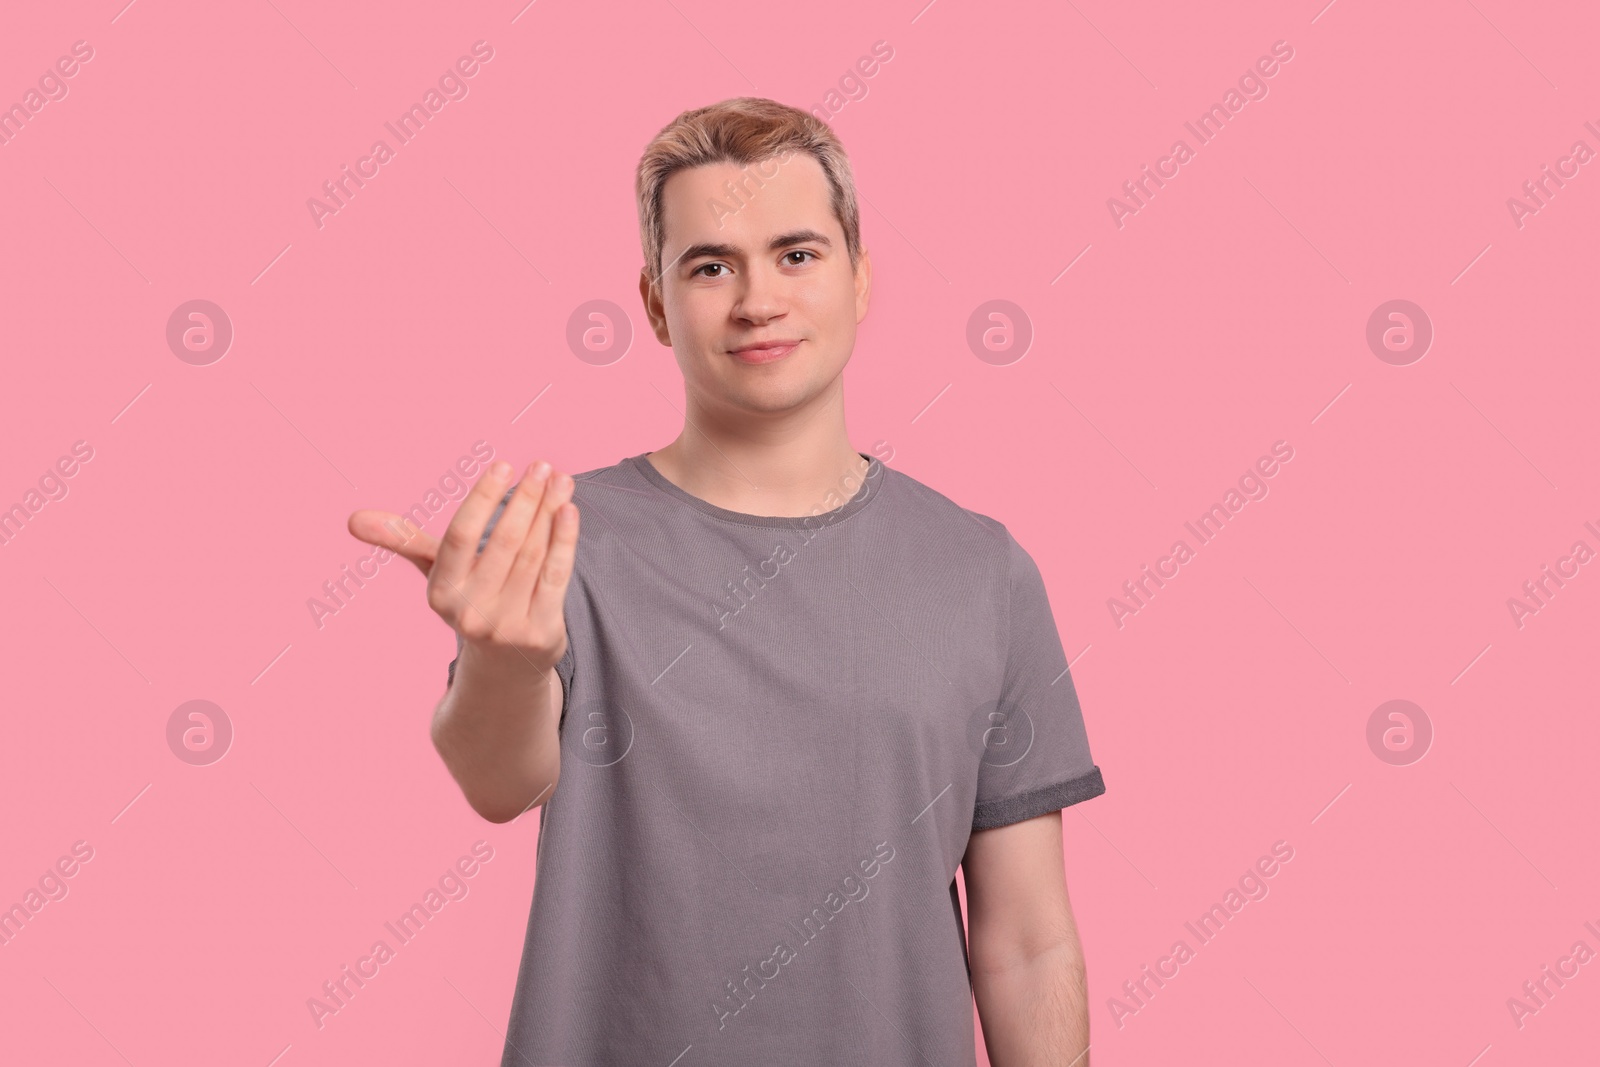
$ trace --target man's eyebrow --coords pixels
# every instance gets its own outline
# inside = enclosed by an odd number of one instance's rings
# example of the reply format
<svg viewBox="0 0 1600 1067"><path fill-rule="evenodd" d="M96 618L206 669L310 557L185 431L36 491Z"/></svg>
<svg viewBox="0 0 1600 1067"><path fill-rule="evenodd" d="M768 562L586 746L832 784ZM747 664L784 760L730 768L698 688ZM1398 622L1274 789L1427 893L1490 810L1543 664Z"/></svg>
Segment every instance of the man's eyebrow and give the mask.
<svg viewBox="0 0 1600 1067"><path fill-rule="evenodd" d="M768 251L777 251L783 248L802 243L815 243L831 249L832 241L825 235L811 229L802 229L776 236L768 242ZM713 243L698 243L689 247L677 258L676 262L684 262L706 257L721 258L736 258L742 254L741 250L734 245Z"/></svg>

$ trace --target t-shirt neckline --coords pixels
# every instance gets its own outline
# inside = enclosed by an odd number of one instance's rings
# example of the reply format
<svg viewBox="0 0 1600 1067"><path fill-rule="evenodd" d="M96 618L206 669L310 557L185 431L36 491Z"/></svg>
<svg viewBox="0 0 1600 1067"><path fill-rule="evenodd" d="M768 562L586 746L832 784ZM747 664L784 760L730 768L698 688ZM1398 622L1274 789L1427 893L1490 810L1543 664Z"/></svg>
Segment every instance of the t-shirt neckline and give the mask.
<svg viewBox="0 0 1600 1067"><path fill-rule="evenodd" d="M670 481L647 460L648 453L640 453L625 460L653 485L668 495L697 510L721 521L743 525L776 528L793 528L808 524L815 526L833 525L861 510L877 495L884 468L878 458L856 452L869 463L860 486L850 500L833 510L800 516L758 516L722 508L692 494Z"/></svg>

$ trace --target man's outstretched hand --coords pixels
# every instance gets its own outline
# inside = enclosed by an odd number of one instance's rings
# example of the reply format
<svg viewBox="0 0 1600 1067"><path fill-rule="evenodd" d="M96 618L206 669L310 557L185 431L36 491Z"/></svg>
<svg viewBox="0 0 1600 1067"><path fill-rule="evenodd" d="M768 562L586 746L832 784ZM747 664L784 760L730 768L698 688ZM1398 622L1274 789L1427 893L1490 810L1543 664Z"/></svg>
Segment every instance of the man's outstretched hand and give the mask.
<svg viewBox="0 0 1600 1067"><path fill-rule="evenodd" d="M579 526L578 506L571 502L574 480L540 460L528 468L492 531L481 554L477 551L485 526L508 487L512 468L501 460L485 472L460 505L441 538L435 538L395 513L365 508L350 515L347 526L354 537L407 558L427 579L427 604L468 642L498 658L525 660L542 671L554 665L567 650L563 605L575 558Z"/></svg>

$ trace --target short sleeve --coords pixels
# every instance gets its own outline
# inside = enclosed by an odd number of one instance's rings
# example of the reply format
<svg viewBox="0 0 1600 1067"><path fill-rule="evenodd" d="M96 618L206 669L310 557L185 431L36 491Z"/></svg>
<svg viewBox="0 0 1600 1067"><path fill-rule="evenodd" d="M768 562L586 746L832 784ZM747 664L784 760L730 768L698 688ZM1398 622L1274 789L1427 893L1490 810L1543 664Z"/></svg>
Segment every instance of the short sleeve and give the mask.
<svg viewBox="0 0 1600 1067"><path fill-rule="evenodd" d="M1029 553L1006 531L1008 570L1005 660L1001 687L992 704L979 711L979 722L987 722L978 746L981 754L972 830L989 829L1029 819L1105 793L1101 771L1092 759L1082 713L1040 571Z"/></svg>
<svg viewBox="0 0 1600 1067"><path fill-rule="evenodd" d="M563 695L562 714L564 718L571 688L574 670L574 657L569 627L566 651L556 665L555 669L561 682ZM516 488L514 485L505 493L487 522L477 548L478 553L482 553L493 530ZM456 631L456 657L447 665L447 688L453 683L455 668L464 647L464 638Z"/></svg>

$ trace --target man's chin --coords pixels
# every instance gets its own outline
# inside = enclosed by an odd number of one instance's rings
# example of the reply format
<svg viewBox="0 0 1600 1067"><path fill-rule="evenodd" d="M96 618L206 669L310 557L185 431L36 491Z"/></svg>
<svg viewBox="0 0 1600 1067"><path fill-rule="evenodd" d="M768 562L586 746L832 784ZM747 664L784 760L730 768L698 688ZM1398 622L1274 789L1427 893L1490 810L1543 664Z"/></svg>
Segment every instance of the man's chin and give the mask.
<svg viewBox="0 0 1600 1067"><path fill-rule="evenodd" d="M833 387L837 374L825 380L817 380L815 362L798 363L785 359L766 367L743 364L723 353L725 362L700 378L697 390L703 399L731 412L746 412L752 415L771 416L802 409Z"/></svg>
<svg viewBox="0 0 1600 1067"><path fill-rule="evenodd" d="M794 381L782 382L773 381L758 384L752 388L750 383L735 383L722 394L722 403L731 410L745 413L753 417L775 417L804 409L826 389L814 386L809 382Z"/></svg>

